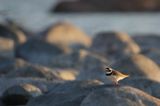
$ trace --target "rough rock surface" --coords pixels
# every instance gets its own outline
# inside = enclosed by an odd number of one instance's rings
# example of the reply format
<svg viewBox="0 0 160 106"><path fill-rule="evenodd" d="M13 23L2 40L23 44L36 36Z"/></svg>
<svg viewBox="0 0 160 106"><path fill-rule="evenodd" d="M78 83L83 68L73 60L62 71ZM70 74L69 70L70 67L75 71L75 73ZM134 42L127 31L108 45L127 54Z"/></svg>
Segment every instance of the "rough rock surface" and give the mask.
<svg viewBox="0 0 160 106"><path fill-rule="evenodd" d="M42 95L42 93L40 89L33 85L29 84L23 84L19 85L16 85L11 87L7 89L6 89L2 96L2 100L5 105L25 105L29 100L30 99L33 97L36 97Z"/></svg>
<svg viewBox="0 0 160 106"><path fill-rule="evenodd" d="M83 101L80 106L159 106L160 102L160 100L147 94L144 92L135 88L127 86L123 86L125 87L113 88L111 89L105 88L95 91L94 91L87 96Z"/></svg>
<svg viewBox="0 0 160 106"><path fill-rule="evenodd" d="M31 39L29 40L25 43L17 48L16 52L16 56L24 59L25 60L29 61L30 62L38 64L44 65L48 66L46 65L49 64L54 58L55 57L59 55L64 53L64 51L58 47L54 45L52 45L48 43L43 40L35 39Z"/></svg>
<svg viewBox="0 0 160 106"><path fill-rule="evenodd" d="M11 20L6 19L8 20L6 20L6 25L0 25L0 36L4 38L7 38L14 41L15 45L21 44L25 42L26 42L27 39L25 33L20 29L22 28L18 27L18 25Z"/></svg>
<svg viewBox="0 0 160 106"><path fill-rule="evenodd" d="M0 56L12 58L14 58L14 51L15 45L13 40L11 39L0 37Z"/></svg>
<svg viewBox="0 0 160 106"><path fill-rule="evenodd" d="M88 95L87 94L91 92L94 88L95 87L102 84L101 82L97 81L76 81L74 82L70 82L63 84L58 85L60 86L53 86L53 87L49 93L36 98L34 98L30 101L28 102L27 106L79 106L84 97Z"/></svg>
<svg viewBox="0 0 160 106"><path fill-rule="evenodd" d="M140 48L139 47L132 39L128 34L120 32L105 32L97 34L93 40L93 43L91 47L91 50L102 55L104 55L104 56L109 58L112 57L115 59L124 57L129 55L138 53L140 52Z"/></svg>
<svg viewBox="0 0 160 106"><path fill-rule="evenodd" d="M159 45L160 43L160 36L158 35L150 34L152 35L143 35L139 36L137 35L133 36L133 38L137 44L141 47L142 50L145 50L149 49L156 48L160 49Z"/></svg>
<svg viewBox="0 0 160 106"><path fill-rule="evenodd" d="M64 73L65 72L61 71L59 73L59 70L51 69L43 66L37 65L33 65L21 59L15 59L1 58L0 60L4 62L0 62L1 63L0 68L0 76L6 77L9 78L15 78L19 77L24 78L41 78L49 80L62 80L64 76L65 75L60 75ZM69 72L68 73L69 75Z"/></svg>
<svg viewBox="0 0 160 106"><path fill-rule="evenodd" d="M75 26L67 22L61 22L56 24L55 25L50 27L45 37L46 41L53 44L60 45L62 47L68 47L69 50L71 48L74 49L85 47L83 48L88 47L91 45L91 38L78 28Z"/></svg>
<svg viewBox="0 0 160 106"><path fill-rule="evenodd" d="M15 60L12 58L4 57L0 56L0 76L2 76L6 74L12 70L14 69L15 65Z"/></svg>
<svg viewBox="0 0 160 106"><path fill-rule="evenodd" d="M34 65L30 65L23 67L16 70L13 70L9 72L9 73L5 75L5 77L10 78L22 77L23 78L27 77L34 78L42 78L50 80L57 79L58 81L58 79L60 80L61 79L55 71L46 67L39 66L37 65L38 66Z"/></svg>
<svg viewBox="0 0 160 106"><path fill-rule="evenodd" d="M150 58L151 59L160 66L160 49L155 48L151 48L151 49L146 50L142 52L142 54Z"/></svg>
<svg viewBox="0 0 160 106"><path fill-rule="evenodd" d="M160 88L160 83L155 81L151 80L150 79L141 77L135 78L130 77L128 80L122 80L120 84L121 86L121 84L126 85L128 85L139 89L142 90L147 93L155 97L160 98L160 94L159 91L160 93L159 86Z"/></svg>

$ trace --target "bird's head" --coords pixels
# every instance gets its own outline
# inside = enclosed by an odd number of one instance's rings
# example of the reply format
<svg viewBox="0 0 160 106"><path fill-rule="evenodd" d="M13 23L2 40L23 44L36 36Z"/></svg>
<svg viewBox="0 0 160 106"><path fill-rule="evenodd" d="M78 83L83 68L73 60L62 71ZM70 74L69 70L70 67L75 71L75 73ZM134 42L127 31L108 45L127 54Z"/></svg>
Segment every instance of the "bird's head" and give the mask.
<svg viewBox="0 0 160 106"><path fill-rule="evenodd" d="M108 67L106 68L105 69L106 75L111 75L113 70L112 68Z"/></svg>

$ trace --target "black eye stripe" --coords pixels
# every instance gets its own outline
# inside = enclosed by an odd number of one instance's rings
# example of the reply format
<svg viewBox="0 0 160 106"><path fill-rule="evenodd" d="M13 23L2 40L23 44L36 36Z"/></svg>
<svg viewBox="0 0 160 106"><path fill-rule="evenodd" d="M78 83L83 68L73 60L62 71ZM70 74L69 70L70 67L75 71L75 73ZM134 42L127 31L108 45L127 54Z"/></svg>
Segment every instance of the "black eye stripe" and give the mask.
<svg viewBox="0 0 160 106"><path fill-rule="evenodd" d="M112 69L110 68L106 68L106 71L112 72Z"/></svg>

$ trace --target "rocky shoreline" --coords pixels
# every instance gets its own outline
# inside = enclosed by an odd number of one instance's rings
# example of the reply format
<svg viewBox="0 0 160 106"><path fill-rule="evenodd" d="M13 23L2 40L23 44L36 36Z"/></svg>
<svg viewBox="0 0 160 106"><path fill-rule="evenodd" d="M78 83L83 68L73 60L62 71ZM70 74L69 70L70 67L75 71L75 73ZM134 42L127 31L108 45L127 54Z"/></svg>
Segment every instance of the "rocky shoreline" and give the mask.
<svg viewBox="0 0 160 106"><path fill-rule="evenodd" d="M160 96L159 92L160 82L160 47L159 49L160 36L153 35L141 36L131 36L124 32L117 32L113 31L107 32L99 32L92 38L89 36L79 28L67 22L58 22L53 24L38 36L32 35L14 23L1 24L0 27L0 96L0 106L15 106L19 105L30 106L160 106ZM120 82L120 87L116 87L105 77L104 68L108 65L130 75L130 77Z"/></svg>

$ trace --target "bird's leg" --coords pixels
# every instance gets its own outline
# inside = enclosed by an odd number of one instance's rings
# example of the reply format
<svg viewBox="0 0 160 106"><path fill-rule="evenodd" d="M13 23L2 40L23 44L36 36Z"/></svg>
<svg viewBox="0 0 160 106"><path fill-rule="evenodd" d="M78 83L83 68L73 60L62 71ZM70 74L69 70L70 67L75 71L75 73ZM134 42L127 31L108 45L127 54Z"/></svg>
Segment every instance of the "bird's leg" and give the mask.
<svg viewBox="0 0 160 106"><path fill-rule="evenodd" d="M120 86L118 82L116 80L114 83L116 87L119 87Z"/></svg>

